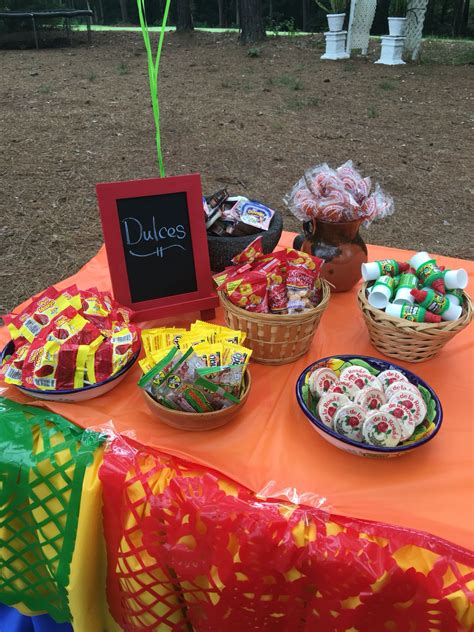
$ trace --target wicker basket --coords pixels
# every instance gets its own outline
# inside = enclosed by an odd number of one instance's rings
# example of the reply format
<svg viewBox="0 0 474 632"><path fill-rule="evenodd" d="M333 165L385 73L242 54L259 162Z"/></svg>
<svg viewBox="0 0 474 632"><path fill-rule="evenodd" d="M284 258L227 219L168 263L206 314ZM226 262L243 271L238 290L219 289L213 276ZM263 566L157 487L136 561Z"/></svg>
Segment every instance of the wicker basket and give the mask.
<svg viewBox="0 0 474 632"><path fill-rule="evenodd" d="M322 279L322 299L319 305L313 309L297 314L288 315L282 314L264 314L249 312L232 304L223 293L219 292L220 301L224 312L227 325L233 329L244 331L247 336L244 344L253 350L252 360L265 364L279 365L293 362L307 352L324 311L328 305L330 296L330 288L328 283Z"/></svg>
<svg viewBox="0 0 474 632"><path fill-rule="evenodd" d="M440 323L417 323L390 316L383 311L373 307L368 303L366 291L368 283L363 283L358 294L358 303L361 310L369 332L370 339L375 348L385 355L391 357L414 363L427 360L435 356L447 342L466 327L471 321L473 316L472 299L466 294L461 317L455 321L444 321Z"/></svg>

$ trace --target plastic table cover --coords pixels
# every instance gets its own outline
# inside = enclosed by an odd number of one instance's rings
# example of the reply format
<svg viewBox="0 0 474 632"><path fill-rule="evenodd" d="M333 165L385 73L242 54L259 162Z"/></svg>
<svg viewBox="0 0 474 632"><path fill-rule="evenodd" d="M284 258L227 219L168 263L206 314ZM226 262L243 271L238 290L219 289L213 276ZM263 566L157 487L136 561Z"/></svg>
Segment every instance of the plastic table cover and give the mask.
<svg viewBox="0 0 474 632"><path fill-rule="evenodd" d="M403 632L410 629L443 632L473 629L474 554L436 539L428 540L404 529L333 515L323 510L282 501L262 500L249 490L214 471L166 455L109 432L107 438L79 429L58 415L2 400L1 468L7 472L3 489L0 519L0 555L1 559L0 598L29 616L44 610L56 621L71 621L75 632L150 632L179 631L212 632L223 628L237 632L244 626L254 631L321 630L332 632L388 630ZM8 626L8 632L45 629L49 619L16 616L13 610L0 607L0 628ZM104 542L107 549L107 577L105 571Z"/></svg>
<svg viewBox="0 0 474 632"><path fill-rule="evenodd" d="M251 364L253 387L246 407L227 427L204 433L187 433L167 427L151 414L136 383L140 373L138 365L117 389L99 398L80 404L47 403L49 408L85 428L109 427L146 445L219 471L264 497L280 496L322 508L335 514L376 521L427 532L466 548L472 548L474 519L472 496L473 463L472 448L472 414L473 410L472 359L474 329L469 327L457 336L432 360L416 365L400 364L416 372L434 388L443 403L444 424L435 439L421 449L401 458L384 461L364 459L337 450L317 435L298 408L294 392L297 377L306 366L318 358L339 353L354 353L384 357L371 346L363 319L357 308L355 290L333 295L308 354L293 364L273 367ZM84 288L95 285L102 289L111 287L105 252L103 248L79 273L56 285L62 287L74 282ZM410 258L411 252L369 245L369 260L391 257L403 260ZM438 262L451 268L465 267L473 277L474 263L440 256ZM14 388L3 389L4 395L15 400L45 406L23 396ZM284 232L281 245L291 245L293 235ZM173 321L178 325L194 321L195 315ZM4 328L0 333L0 342L9 339ZM218 313L218 321L223 322L222 313Z"/></svg>

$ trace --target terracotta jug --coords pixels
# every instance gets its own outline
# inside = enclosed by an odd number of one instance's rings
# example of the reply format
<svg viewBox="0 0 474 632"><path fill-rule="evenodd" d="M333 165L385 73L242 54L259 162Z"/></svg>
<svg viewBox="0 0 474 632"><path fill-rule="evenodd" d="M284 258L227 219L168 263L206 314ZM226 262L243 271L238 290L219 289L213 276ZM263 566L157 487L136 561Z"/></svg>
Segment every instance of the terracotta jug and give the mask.
<svg viewBox="0 0 474 632"><path fill-rule="evenodd" d="M367 248L358 231L363 220L358 220L336 223L331 223L313 219L303 224L304 234L299 234L294 241L295 248L324 259L324 264L321 273L323 277L333 285L332 291L343 292L352 288L361 279L361 264L367 261Z"/></svg>

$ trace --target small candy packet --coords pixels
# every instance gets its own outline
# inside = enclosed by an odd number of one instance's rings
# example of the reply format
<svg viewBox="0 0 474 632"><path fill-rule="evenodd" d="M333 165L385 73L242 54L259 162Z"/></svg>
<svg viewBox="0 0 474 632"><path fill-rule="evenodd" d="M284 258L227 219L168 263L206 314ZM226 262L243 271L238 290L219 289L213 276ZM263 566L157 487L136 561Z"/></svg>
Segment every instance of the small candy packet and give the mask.
<svg viewBox="0 0 474 632"><path fill-rule="evenodd" d="M205 378L213 383L221 386L228 392L238 398L241 394L243 379L246 369L246 365L242 364L236 364L217 367L209 367L197 369L198 376Z"/></svg>
<svg viewBox="0 0 474 632"><path fill-rule="evenodd" d="M220 366L224 363L222 362L223 356L223 343L218 343L210 344L202 343L194 346L194 352L205 362L205 366L212 367Z"/></svg>
<svg viewBox="0 0 474 632"><path fill-rule="evenodd" d="M22 345L3 363L0 372L0 376L2 376L5 382L9 384L20 385L22 384L22 368L27 355L29 351L29 345Z"/></svg>
<svg viewBox="0 0 474 632"><path fill-rule="evenodd" d="M248 245L242 252L237 255L232 259L232 263L237 264L253 263L258 256L263 254L263 245L262 238L263 237L259 236Z"/></svg>
<svg viewBox="0 0 474 632"><path fill-rule="evenodd" d="M29 388L35 388L39 390L58 390L83 388L84 382L85 366L89 349L89 345L80 345L69 342L63 343L57 340L42 341L37 340L30 346L28 354L23 364L22 373L22 384Z"/></svg>
<svg viewBox="0 0 474 632"><path fill-rule="evenodd" d="M248 311L259 313L268 313L268 301L267 278L266 273L255 271L250 271L238 276L223 284L223 288L229 299L232 303Z"/></svg>
<svg viewBox="0 0 474 632"><path fill-rule="evenodd" d="M306 267L304 263L299 263L289 262L287 273L286 283L288 296L288 314L298 313L313 308L313 304L312 300L314 295L314 288L317 275L316 269L311 270Z"/></svg>
<svg viewBox="0 0 474 632"><path fill-rule="evenodd" d="M197 385L182 384L175 389L169 389L167 396L165 396L164 401L172 403L180 410L187 412L197 413L210 412L215 409L210 398L203 388L198 388Z"/></svg>
<svg viewBox="0 0 474 632"><path fill-rule="evenodd" d="M268 289L268 299L269 311L272 313L287 313L287 308L288 298L287 294L286 277L282 263L278 259L274 258L265 263L262 263L254 269L265 273L267 277Z"/></svg>
<svg viewBox="0 0 474 632"><path fill-rule="evenodd" d="M178 359L182 358L182 354L176 347L172 347L164 357L147 373L138 381L138 386L146 390L154 396L157 389L162 383L173 367Z"/></svg>
<svg viewBox="0 0 474 632"><path fill-rule="evenodd" d="M206 394L208 394L208 397L212 410L220 410L224 408L227 408L239 402L239 398L230 393L224 388L204 377L198 377L196 381L196 386L205 389Z"/></svg>
<svg viewBox="0 0 474 632"><path fill-rule="evenodd" d="M213 339L214 335L212 331L203 329L199 329L183 334L180 340L180 350L184 353L196 346L202 344L210 344L209 341Z"/></svg>
<svg viewBox="0 0 474 632"><path fill-rule="evenodd" d="M107 329L110 325L110 315L114 308L110 309L103 299L97 288L89 288L88 290L79 290L80 306L79 312L88 320L93 323L98 327Z"/></svg>
<svg viewBox="0 0 474 632"><path fill-rule="evenodd" d="M138 361L140 367L143 373L145 374L152 370L155 365L154 365L153 361L148 358L149 357L144 357Z"/></svg>
<svg viewBox="0 0 474 632"><path fill-rule="evenodd" d="M119 371L129 362L135 353L133 344L134 338L134 332L129 329L130 325L124 327L115 331L111 337L103 340L99 346L92 345L87 359L87 379L89 383L93 384L101 382L116 374Z"/></svg>
<svg viewBox="0 0 474 632"><path fill-rule="evenodd" d="M227 329L227 333L221 333L217 334L215 342L226 343L230 343L240 345L245 341L246 337L246 333L238 330Z"/></svg>
<svg viewBox="0 0 474 632"><path fill-rule="evenodd" d="M13 339L19 336L23 336L31 344L46 326L50 326L58 315L71 306L66 297L61 295L54 287L50 287L37 298L33 300L27 308L7 326Z"/></svg>
<svg viewBox="0 0 474 632"><path fill-rule="evenodd" d="M252 354L252 350L240 345L231 343L223 343L223 365L243 365L248 363Z"/></svg>
<svg viewBox="0 0 474 632"><path fill-rule="evenodd" d="M100 336L101 332L95 325L87 320L71 306L64 311L55 319L50 327L45 327L37 338L43 340L55 340L63 342L77 336L76 344L88 344Z"/></svg>
<svg viewBox="0 0 474 632"><path fill-rule="evenodd" d="M152 393L156 399L169 398L172 392L183 384L191 385L195 383L197 376L196 372L198 368L203 368L205 365L204 361L191 348L183 354L180 351L176 362L172 362L170 367L163 368L163 378L160 374L160 382ZM141 385L141 381L139 381L139 386ZM144 376L143 380L148 376ZM163 361L165 363L166 357Z"/></svg>
<svg viewBox="0 0 474 632"><path fill-rule="evenodd" d="M264 231L268 230L272 219L274 215L274 211L259 202L249 200L237 204L233 211L239 216L240 221L244 223L257 228L260 230Z"/></svg>

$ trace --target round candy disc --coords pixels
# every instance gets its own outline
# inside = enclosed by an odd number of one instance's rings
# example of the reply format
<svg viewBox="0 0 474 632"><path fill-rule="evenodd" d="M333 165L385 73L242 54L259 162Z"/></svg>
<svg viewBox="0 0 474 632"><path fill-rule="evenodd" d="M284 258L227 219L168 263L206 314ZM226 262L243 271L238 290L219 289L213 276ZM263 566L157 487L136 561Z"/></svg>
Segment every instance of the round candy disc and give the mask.
<svg viewBox="0 0 474 632"><path fill-rule="evenodd" d="M318 411L319 417L324 424L332 428L334 417L337 411L343 406L351 403L349 399L345 395L338 393L332 393L330 394L326 394L322 396L318 404Z"/></svg>
<svg viewBox="0 0 474 632"><path fill-rule="evenodd" d="M312 394L320 396L324 394L330 387L334 383L338 381L338 378L335 372L328 368L323 367L315 370L310 375L308 381L309 388Z"/></svg>
<svg viewBox="0 0 474 632"><path fill-rule="evenodd" d="M362 427L366 414L362 408L356 404L351 404L343 406L336 412L333 424L334 430L341 435L342 435L356 441L362 441Z"/></svg>
<svg viewBox="0 0 474 632"><path fill-rule="evenodd" d="M401 426L398 420L389 413L378 411L367 416L363 424L362 429L363 439L370 445L386 447L395 447L399 442L402 435L401 430Z"/></svg>
<svg viewBox="0 0 474 632"><path fill-rule="evenodd" d="M401 441L405 441L411 437L416 427L415 418L411 412L407 408L396 403L392 402L386 404L380 408L380 412L385 412L389 413L399 421L401 428Z"/></svg>
<svg viewBox="0 0 474 632"><path fill-rule="evenodd" d="M384 389L383 384L378 378L379 377L373 376L371 375L369 379L368 377L368 382L367 386L377 389L384 393Z"/></svg>
<svg viewBox="0 0 474 632"><path fill-rule="evenodd" d="M416 394L409 392L401 392L390 397L389 403L393 403L404 407L411 412L414 417L415 423L417 426L423 422L427 412L426 404L420 394Z"/></svg>
<svg viewBox="0 0 474 632"><path fill-rule="evenodd" d="M409 382L394 382L386 388L385 393L388 401L393 396L399 393L406 392L410 392L417 395L420 395L420 393L414 385Z"/></svg>
<svg viewBox="0 0 474 632"><path fill-rule="evenodd" d="M356 385L351 382L347 381L340 381L333 383L330 387L327 392L330 393L339 393L345 395L352 400L356 394L359 390Z"/></svg>
<svg viewBox="0 0 474 632"><path fill-rule="evenodd" d="M353 383L360 389L365 387L369 382L369 380L372 376L368 370L363 367L355 366L351 366L342 370L340 374L340 381L349 381Z"/></svg>
<svg viewBox="0 0 474 632"><path fill-rule="evenodd" d="M408 382L406 376L400 372L395 370L385 370L380 373L377 377L382 383L385 389L393 383L401 381Z"/></svg>
<svg viewBox="0 0 474 632"><path fill-rule="evenodd" d="M386 398L384 394L380 389L369 386L360 391L356 396L355 401L358 404L364 409L370 412L378 409L387 402Z"/></svg>

